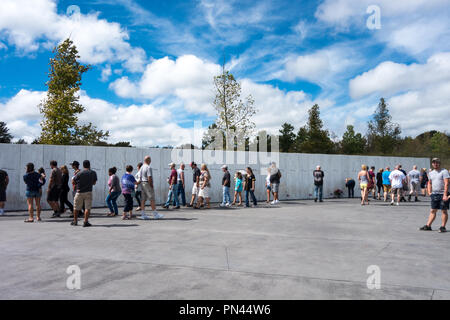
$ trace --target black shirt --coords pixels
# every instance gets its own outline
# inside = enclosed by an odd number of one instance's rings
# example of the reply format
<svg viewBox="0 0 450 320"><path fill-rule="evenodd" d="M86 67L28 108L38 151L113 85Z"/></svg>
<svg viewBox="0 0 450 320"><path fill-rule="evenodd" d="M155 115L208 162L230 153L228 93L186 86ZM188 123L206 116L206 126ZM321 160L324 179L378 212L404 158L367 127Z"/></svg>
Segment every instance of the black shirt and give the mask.
<svg viewBox="0 0 450 320"><path fill-rule="evenodd" d="M69 180L69 175L65 173L63 173L62 176L62 190L65 191L70 191L70 188L68 184Z"/></svg>
<svg viewBox="0 0 450 320"><path fill-rule="evenodd" d="M6 190L6 179L8 176L7 172L3 170L0 170L0 189L1 191Z"/></svg>
<svg viewBox="0 0 450 320"><path fill-rule="evenodd" d="M351 179L352 180L348 180L346 184L346 187L349 188L354 188L355 186L355 180Z"/></svg>
<svg viewBox="0 0 450 320"><path fill-rule="evenodd" d="M95 171L89 170L81 170L73 179L76 185L75 189L77 193L83 193L92 192L93 186L97 180L97 175Z"/></svg>
<svg viewBox="0 0 450 320"><path fill-rule="evenodd" d="M314 170L313 172L314 180L314 184L318 186L323 185L324 172L321 170Z"/></svg>
<svg viewBox="0 0 450 320"><path fill-rule="evenodd" d="M254 174L250 175L247 175L246 180L245 189L246 191L250 191L252 188L253 182L257 180L256 179L254 175Z"/></svg>
<svg viewBox="0 0 450 320"><path fill-rule="evenodd" d="M231 187L231 176L229 172L230 171L226 171L224 174L222 181L222 185L227 187Z"/></svg>
<svg viewBox="0 0 450 320"><path fill-rule="evenodd" d="M200 177L201 176L201 172L199 168L197 167L193 169L193 182L196 183L197 181L197 177Z"/></svg>

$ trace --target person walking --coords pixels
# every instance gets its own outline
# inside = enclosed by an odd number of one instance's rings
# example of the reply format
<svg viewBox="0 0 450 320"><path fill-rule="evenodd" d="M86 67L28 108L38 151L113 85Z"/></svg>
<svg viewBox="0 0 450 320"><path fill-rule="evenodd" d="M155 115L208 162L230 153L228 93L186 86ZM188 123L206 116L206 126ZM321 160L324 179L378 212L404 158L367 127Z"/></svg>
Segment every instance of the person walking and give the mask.
<svg viewBox="0 0 450 320"><path fill-rule="evenodd" d="M41 206L40 199L41 201L41 196L39 191L43 184L42 185L41 175L35 171L34 164L29 162L26 166L26 174L22 177L26 185L26 194L29 216L30 217L23 222L28 223L34 223L34 202L36 205L36 217L38 222L42 221L41 216Z"/></svg>
<svg viewBox="0 0 450 320"><path fill-rule="evenodd" d="M73 213L73 207L72 203L68 200L68 194L70 190L69 183L69 173L68 169L66 165L62 165L60 169L62 173L62 183L60 197L60 214L64 214L66 210L65 207L66 204L69 209L71 213L72 215Z"/></svg>
<svg viewBox="0 0 450 320"><path fill-rule="evenodd" d="M436 217L437 211L440 210L442 211L442 223L439 232L442 233L446 232L446 225L448 221L448 214L450 199L449 187L450 181L450 176L448 170L441 168L441 162L439 158L432 158L432 164L433 170L429 173L428 192L431 198L431 208L430 213L427 224L419 230L426 231L432 231L431 227Z"/></svg>
<svg viewBox="0 0 450 320"><path fill-rule="evenodd" d="M420 173L417 169L417 165L414 165L412 170L408 173L407 177L408 179L409 189L410 191L408 196L408 200L410 203L413 193L415 196L415 202L421 201L418 198L419 191L420 187Z"/></svg>
<svg viewBox="0 0 450 320"><path fill-rule="evenodd" d="M241 206L242 204L242 200L243 182L243 177L241 172L239 171L238 170L235 174L235 187L234 200L232 204L233 206L236 205L236 201L239 196L239 202L238 206Z"/></svg>
<svg viewBox="0 0 450 320"><path fill-rule="evenodd" d="M51 173L48 187L47 192L47 201L50 206L54 212L52 218L60 217L59 202L62 184L62 171L58 168L57 161L53 160L49 162L52 170Z"/></svg>
<svg viewBox="0 0 450 320"><path fill-rule="evenodd" d="M198 196L200 188L200 180L201 172L196 163L195 162L191 162L190 166L192 170L193 174L193 184L191 200L190 205L189 203L188 207L193 207L196 199L196 197L198 202Z"/></svg>
<svg viewBox="0 0 450 320"><path fill-rule="evenodd" d="M2 170L0 170L0 216L4 215L4 213L5 203L7 199L6 196L7 187L9 183L9 177L6 171Z"/></svg>
<svg viewBox="0 0 450 320"><path fill-rule="evenodd" d="M406 202L406 200L405 196L409 189L408 188L408 182L406 177L405 180L403 182L403 186L401 191L401 195L400 202ZM399 168L399 169L407 178L407 174L406 171L402 169L402 165L400 163Z"/></svg>
<svg viewBox="0 0 450 320"><path fill-rule="evenodd" d="M140 182L135 185L135 191L134 196L138 204L138 206L135 211L139 211L140 210L141 202L141 197L142 191ZM142 162L139 162L137 165L137 172L135 176L134 176L136 181L139 182L140 180L140 169L142 166Z"/></svg>
<svg viewBox="0 0 450 320"><path fill-rule="evenodd" d="M381 194L383 187L383 168L380 168L376 176L377 195L377 200L381 200Z"/></svg>
<svg viewBox="0 0 450 320"><path fill-rule="evenodd" d="M397 196L397 200L396 205L398 206L402 196L403 186L406 180L406 176L403 172L399 170L402 166L398 165L394 168L396 169L390 173L389 178L391 183L392 191L391 205L394 205L394 201L395 195Z"/></svg>
<svg viewBox="0 0 450 320"><path fill-rule="evenodd" d="M173 195L175 209L180 209L179 200L177 196L177 191L178 183L177 178L178 176L175 163L171 163L170 162L169 167L171 171L170 175L168 178L169 189L168 193L168 197L166 202L163 206L163 208L168 209L169 209L171 200Z"/></svg>
<svg viewBox="0 0 450 320"><path fill-rule="evenodd" d="M390 167L386 167L382 174L383 192L384 202L387 202L387 198L388 196L391 192L391 185L389 177L391 172L390 169Z"/></svg>
<svg viewBox="0 0 450 320"><path fill-rule="evenodd" d="M323 202L323 190L324 172L321 170L321 166L317 166L315 171L313 171L314 183L314 200L316 203L319 198L319 202Z"/></svg>
<svg viewBox="0 0 450 320"><path fill-rule="evenodd" d="M177 169L177 182L178 180L177 192L175 196L178 200L179 206L181 205L186 208L185 186L185 174L184 172L185 168L185 164L181 162L179 169ZM181 203L179 199L181 195Z"/></svg>
<svg viewBox="0 0 450 320"><path fill-rule="evenodd" d="M111 217L118 216L118 211L117 200L121 193L122 192L120 184L120 179L116 176L117 168L115 167L108 169L109 178L108 181L108 185L109 189L108 194L105 200L110 212L106 216Z"/></svg>
<svg viewBox="0 0 450 320"><path fill-rule="evenodd" d="M209 196L211 176L206 164L202 164L201 169L200 184L200 188L198 196L198 202L196 208L199 209L203 205L203 201L207 202L206 203L206 207L207 209L211 209L210 202L210 196Z"/></svg>
<svg viewBox="0 0 450 320"><path fill-rule="evenodd" d="M367 204L368 206L369 204L369 199L368 201L369 192L368 185L369 187L370 180L370 176L366 165L361 165L361 170L358 174L358 181L360 182L361 196L361 205L364 206L366 202Z"/></svg>
<svg viewBox="0 0 450 320"><path fill-rule="evenodd" d="M249 200L250 196L252 198L253 206L257 206L257 200L254 194L255 189L256 185L256 179L254 174L251 168L247 167L246 171L247 173L246 178L244 184L245 195L246 207L250 207Z"/></svg>
<svg viewBox="0 0 450 320"><path fill-rule="evenodd" d="M72 161L74 162L70 163L71 166L74 171L74 174L71 180L72 186L72 194L73 198L75 198L76 192L76 184L74 180L74 178L80 171L80 163L77 161ZM79 213L79 217L81 218L84 217L85 208L83 203L83 205L82 209ZM74 217L74 213L72 211L72 215L71 213L70 218L72 218Z"/></svg>
<svg viewBox="0 0 450 320"><path fill-rule="evenodd" d="M427 187L429 179L428 178L427 169L422 167L420 177L421 190L422 196L426 196L428 195L427 191Z"/></svg>
<svg viewBox="0 0 450 320"><path fill-rule="evenodd" d="M274 205L279 203L279 189L282 175L280 170L276 167L276 163L272 162L270 169L270 175L271 173L270 179L271 187L274 198L274 200L270 204Z"/></svg>
<svg viewBox="0 0 450 320"><path fill-rule="evenodd" d="M144 159L144 163L141 168L139 172L139 176L142 187L141 211L141 215L140 219L145 220L151 219L146 215L145 210L145 204L147 200L149 200L153 213L154 219L161 219L165 216L157 212L155 202L155 195L153 179L153 172L150 166L151 162L151 157L147 155Z"/></svg>
<svg viewBox="0 0 450 320"><path fill-rule="evenodd" d="M266 188L267 198L266 203L270 203L271 201L271 194L272 190L270 180L270 168L267 169L268 173L266 177L265 184Z"/></svg>
<svg viewBox="0 0 450 320"><path fill-rule="evenodd" d="M135 187L139 184L138 183L133 175L132 176L133 168L130 164L126 168L126 173L122 176L121 180L122 190L122 194L125 199L125 205L123 213L122 220L131 220L133 217L133 196L135 191Z"/></svg>
<svg viewBox="0 0 450 320"><path fill-rule="evenodd" d="M74 217L71 223L72 226L78 226L78 216L80 211L85 207L84 214L84 218L83 227L90 227L89 218L92 207L93 195L93 187L97 182L97 175L95 171L91 169L90 160L83 160L83 170L78 172L74 177L73 180L75 184L75 188L76 192L74 200Z"/></svg>
<svg viewBox="0 0 450 320"><path fill-rule="evenodd" d="M221 168L224 174L222 179L223 199L223 200L220 206L223 207L230 207L231 205L230 191L231 183L231 176L228 170L228 169L227 165L223 165L222 168Z"/></svg>
<svg viewBox="0 0 450 320"><path fill-rule="evenodd" d="M348 198L354 198L354 189L356 184L354 179L350 178L348 178L346 179L346 183L345 185L348 190Z"/></svg>
<svg viewBox="0 0 450 320"><path fill-rule="evenodd" d="M375 172L375 168L373 165L368 171L369 176L368 191L368 198L371 192L374 200L376 199L376 188L375 190L376 183L375 178L376 176L374 170Z"/></svg>

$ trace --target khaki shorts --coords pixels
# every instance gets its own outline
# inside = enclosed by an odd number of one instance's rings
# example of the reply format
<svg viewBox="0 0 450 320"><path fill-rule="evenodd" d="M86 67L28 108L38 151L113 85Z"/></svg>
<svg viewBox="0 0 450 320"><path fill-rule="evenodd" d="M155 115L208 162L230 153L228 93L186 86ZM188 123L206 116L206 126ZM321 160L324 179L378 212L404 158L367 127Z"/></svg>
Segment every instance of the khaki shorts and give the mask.
<svg viewBox="0 0 450 320"><path fill-rule="evenodd" d="M273 193L278 193L279 191L279 184L277 183L273 183L272 182L271 187Z"/></svg>
<svg viewBox="0 0 450 320"><path fill-rule="evenodd" d="M418 182L411 182L410 185L410 191L411 191L415 192L413 191L419 192L420 190L420 183Z"/></svg>
<svg viewBox="0 0 450 320"><path fill-rule="evenodd" d="M383 187L383 191L386 193L390 193L391 191L391 185L388 185L384 184Z"/></svg>
<svg viewBox="0 0 450 320"><path fill-rule="evenodd" d="M199 194L199 189L201 189L197 187L196 183L194 183L192 190L192 195L194 195L198 196Z"/></svg>
<svg viewBox="0 0 450 320"><path fill-rule="evenodd" d="M393 195L396 195L400 196L402 194L403 188L393 188L392 187L391 192Z"/></svg>
<svg viewBox="0 0 450 320"><path fill-rule="evenodd" d="M155 195L154 188L150 186L151 185L147 182L142 182L141 185L142 185L141 200L142 202L143 200L145 204L145 201L149 200L150 201L154 201L155 199Z"/></svg>
<svg viewBox="0 0 450 320"><path fill-rule="evenodd" d="M209 198L209 189L211 188L207 187L205 187L202 189L200 188L198 195L200 197L205 198Z"/></svg>
<svg viewBox="0 0 450 320"><path fill-rule="evenodd" d="M86 210L91 210L92 206L92 199L93 197L92 192L88 192L84 193L76 193L74 199L74 210L79 211L81 211L83 207L83 203Z"/></svg>

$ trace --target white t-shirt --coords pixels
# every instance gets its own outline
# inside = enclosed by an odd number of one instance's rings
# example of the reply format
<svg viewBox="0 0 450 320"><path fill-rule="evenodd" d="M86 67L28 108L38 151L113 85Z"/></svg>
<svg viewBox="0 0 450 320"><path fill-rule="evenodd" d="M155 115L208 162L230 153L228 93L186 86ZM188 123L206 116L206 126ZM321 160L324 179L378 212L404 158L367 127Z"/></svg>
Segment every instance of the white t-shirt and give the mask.
<svg viewBox="0 0 450 320"><path fill-rule="evenodd" d="M152 177L152 169L149 165L145 164L143 164L139 172L140 180L142 182L148 182L149 178Z"/></svg>
<svg viewBox="0 0 450 320"><path fill-rule="evenodd" d="M435 194L444 194L445 188L445 179L449 179L450 177L448 170L444 169L440 169L439 171L435 170L431 171L428 175L431 182L432 188L432 193Z"/></svg>
<svg viewBox="0 0 450 320"><path fill-rule="evenodd" d="M181 177L181 173L185 172L184 171L184 170L180 168L178 169L177 170L177 179L178 183L181 183L182 182Z"/></svg>
<svg viewBox="0 0 450 320"><path fill-rule="evenodd" d="M403 186L403 182L406 178L406 177L403 172L402 172L399 170L395 170L390 173L389 178L390 179L392 188L399 189L401 189Z"/></svg>
<svg viewBox="0 0 450 320"><path fill-rule="evenodd" d="M412 170L408 173L408 177L409 177L411 182L418 183L419 183L420 179L420 172L417 170Z"/></svg>

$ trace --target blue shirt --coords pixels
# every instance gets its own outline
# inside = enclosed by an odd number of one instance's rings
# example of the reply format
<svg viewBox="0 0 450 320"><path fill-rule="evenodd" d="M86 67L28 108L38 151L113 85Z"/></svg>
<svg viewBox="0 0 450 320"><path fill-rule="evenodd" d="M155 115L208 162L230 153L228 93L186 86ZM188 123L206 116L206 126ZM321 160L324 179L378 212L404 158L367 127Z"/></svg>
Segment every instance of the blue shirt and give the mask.
<svg viewBox="0 0 450 320"><path fill-rule="evenodd" d="M134 191L135 187L135 181L136 183L135 177L131 174L127 173L123 175L121 180L122 188L122 193L125 194L130 194Z"/></svg>
<svg viewBox="0 0 450 320"><path fill-rule="evenodd" d="M43 184L40 180L41 179L41 175L38 173L34 171L32 172L26 173L23 177L23 179L27 187L26 188L27 191L35 192L39 192L39 191Z"/></svg>
<svg viewBox="0 0 450 320"><path fill-rule="evenodd" d="M386 171L388 170L384 171L383 171L382 175L382 179L383 185L389 185L391 184L389 178L389 174L390 176L391 171Z"/></svg>

